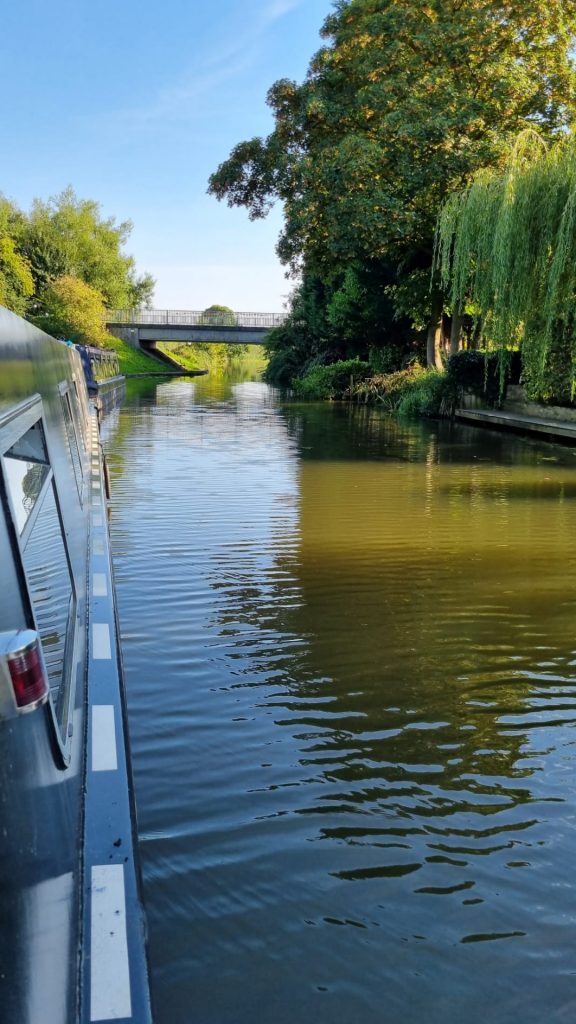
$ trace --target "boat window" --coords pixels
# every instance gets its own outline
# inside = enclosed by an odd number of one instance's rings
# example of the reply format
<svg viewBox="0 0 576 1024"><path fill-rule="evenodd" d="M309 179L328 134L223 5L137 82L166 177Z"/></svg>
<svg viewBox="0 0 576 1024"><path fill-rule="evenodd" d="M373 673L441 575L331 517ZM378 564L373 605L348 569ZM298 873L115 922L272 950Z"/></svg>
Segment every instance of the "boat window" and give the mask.
<svg viewBox="0 0 576 1024"><path fill-rule="evenodd" d="M40 633L56 719L61 729L66 726L73 649L76 600L52 471L41 418L31 421L30 411L22 416L23 433L17 437L17 421L11 421L9 447L0 450L5 490L19 542L18 546L25 575L32 617L28 624ZM63 394L63 404L69 397Z"/></svg>
<svg viewBox="0 0 576 1024"><path fill-rule="evenodd" d="M72 622L73 598L72 584L52 482L46 492L22 551L22 557L37 626L41 639L57 719L60 720L65 680L66 651L69 640L69 626Z"/></svg>
<svg viewBox="0 0 576 1024"><path fill-rule="evenodd" d="M18 533L22 534L30 516L35 507L48 476L49 467L44 437L41 424L39 421L32 427L10 448L4 454L7 487L12 501Z"/></svg>
<svg viewBox="0 0 576 1024"><path fill-rule="evenodd" d="M79 445L73 418L69 392L67 390L61 392L61 397L68 440L80 502L82 503L82 485L83 477L82 460L80 454Z"/></svg>

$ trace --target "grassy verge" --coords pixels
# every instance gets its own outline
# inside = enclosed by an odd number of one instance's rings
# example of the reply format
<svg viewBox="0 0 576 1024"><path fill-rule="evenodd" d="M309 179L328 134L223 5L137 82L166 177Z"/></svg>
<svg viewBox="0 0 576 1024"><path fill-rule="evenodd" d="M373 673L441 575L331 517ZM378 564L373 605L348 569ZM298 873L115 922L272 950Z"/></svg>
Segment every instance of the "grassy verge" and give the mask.
<svg viewBox="0 0 576 1024"><path fill-rule="evenodd" d="M194 346L189 346L185 344L171 344L158 342L157 347L159 351L163 352L172 359L174 360L186 370L194 370L206 368L199 363L193 350Z"/></svg>
<svg viewBox="0 0 576 1024"><path fill-rule="evenodd" d="M107 339L106 348L112 349L117 353L119 360L121 374L166 372L169 368L166 364L164 365L159 361L150 357L144 353L134 349L126 343L117 338L111 336L109 343Z"/></svg>

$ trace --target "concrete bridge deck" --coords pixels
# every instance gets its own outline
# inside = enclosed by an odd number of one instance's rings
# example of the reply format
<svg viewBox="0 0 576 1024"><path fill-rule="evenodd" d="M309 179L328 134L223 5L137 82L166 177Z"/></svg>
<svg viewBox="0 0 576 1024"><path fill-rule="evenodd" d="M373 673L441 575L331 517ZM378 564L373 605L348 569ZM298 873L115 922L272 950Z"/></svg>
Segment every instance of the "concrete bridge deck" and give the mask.
<svg viewBox="0 0 576 1024"><path fill-rule="evenodd" d="M284 321L284 315L272 313L249 313L241 312L170 310L114 310L107 314L106 325L111 332L135 348L149 348L154 342L175 343L191 342L237 344L263 344L268 333Z"/></svg>

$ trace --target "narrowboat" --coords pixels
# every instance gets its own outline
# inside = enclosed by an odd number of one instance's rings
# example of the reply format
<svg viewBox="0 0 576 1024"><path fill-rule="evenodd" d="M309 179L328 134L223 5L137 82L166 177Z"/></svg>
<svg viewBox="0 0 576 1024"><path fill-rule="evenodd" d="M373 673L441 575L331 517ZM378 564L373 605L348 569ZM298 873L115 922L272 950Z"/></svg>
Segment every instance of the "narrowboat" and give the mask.
<svg viewBox="0 0 576 1024"><path fill-rule="evenodd" d="M152 1022L146 952L146 927L140 885L135 807L131 773L125 693L108 534L105 479L96 402L88 394L81 359L74 347L52 338L0 306L0 1024L73 1024L97 1021Z"/></svg>

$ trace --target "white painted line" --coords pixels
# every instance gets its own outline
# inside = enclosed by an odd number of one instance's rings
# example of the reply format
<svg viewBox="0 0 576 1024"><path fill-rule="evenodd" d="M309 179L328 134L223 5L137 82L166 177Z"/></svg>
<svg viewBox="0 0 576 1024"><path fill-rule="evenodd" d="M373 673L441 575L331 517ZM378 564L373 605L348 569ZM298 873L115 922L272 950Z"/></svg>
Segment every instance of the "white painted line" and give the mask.
<svg viewBox="0 0 576 1024"><path fill-rule="evenodd" d="M92 656L94 660L111 660L111 645L109 624L105 623L93 623L92 628Z"/></svg>
<svg viewBox="0 0 576 1024"><path fill-rule="evenodd" d="M111 771L116 771L118 766L117 756L115 720L114 705L93 705L92 710L92 771L96 772Z"/></svg>
<svg viewBox="0 0 576 1024"><path fill-rule="evenodd" d="M98 490L102 489L101 488L101 484L99 480L93 479L92 481L92 485L93 489Z"/></svg>
<svg viewBox="0 0 576 1024"><path fill-rule="evenodd" d="M92 866L91 886L91 1021L117 1020L131 1017L132 1013L126 921L126 903L123 865Z"/></svg>
<svg viewBox="0 0 576 1024"><path fill-rule="evenodd" d="M102 527L103 525L103 518L101 514L95 514L93 513L92 519L92 523L94 527Z"/></svg>
<svg viewBox="0 0 576 1024"><path fill-rule="evenodd" d="M92 591L94 597L104 597L108 596L107 577L105 573L93 573L93 587Z"/></svg>
<svg viewBox="0 0 576 1024"><path fill-rule="evenodd" d="M94 538L93 543L93 555L104 555L104 543L103 538L99 537L98 538Z"/></svg>

